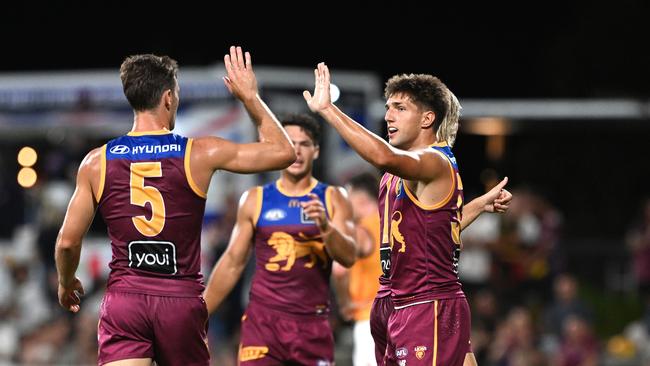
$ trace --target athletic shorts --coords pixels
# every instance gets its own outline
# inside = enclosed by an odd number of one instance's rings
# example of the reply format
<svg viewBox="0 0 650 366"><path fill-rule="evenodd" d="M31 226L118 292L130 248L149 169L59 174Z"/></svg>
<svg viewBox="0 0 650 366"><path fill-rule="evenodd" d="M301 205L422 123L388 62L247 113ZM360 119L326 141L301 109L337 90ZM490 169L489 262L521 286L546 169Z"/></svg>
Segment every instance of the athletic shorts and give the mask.
<svg viewBox="0 0 650 366"><path fill-rule="evenodd" d="M438 366L462 366L467 353L471 352L470 338L471 320L469 306L465 298L454 298L438 300L393 310L388 322L388 335L385 365L401 365L418 364Z"/></svg>
<svg viewBox="0 0 650 366"><path fill-rule="evenodd" d="M370 322L371 332L374 342L376 362L378 366L383 366L387 342L387 328L388 320L394 308L391 296L378 297L374 299L370 315Z"/></svg>
<svg viewBox="0 0 650 366"><path fill-rule="evenodd" d="M98 363L102 365L109 362L133 358L150 358L156 361L158 366L173 365L209 365L210 357L207 342L208 316L205 302L202 297L182 297L160 296L114 291L110 291L105 294L100 308L98 330L98 338L99 348Z"/></svg>
<svg viewBox="0 0 650 366"><path fill-rule="evenodd" d="M301 316L270 309L262 305L251 302L242 318L241 329L241 339L239 351L239 361L241 366L265 366L291 364L322 366L331 366L334 361L334 341L328 317L324 316Z"/></svg>

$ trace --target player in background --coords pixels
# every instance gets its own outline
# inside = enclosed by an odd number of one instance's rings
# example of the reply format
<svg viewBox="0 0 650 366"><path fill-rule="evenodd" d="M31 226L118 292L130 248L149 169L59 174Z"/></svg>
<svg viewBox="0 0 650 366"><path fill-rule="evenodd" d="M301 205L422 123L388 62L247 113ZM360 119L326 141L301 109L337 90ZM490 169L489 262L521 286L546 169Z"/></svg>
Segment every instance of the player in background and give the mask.
<svg viewBox="0 0 650 366"><path fill-rule="evenodd" d="M319 154L320 125L308 115L294 115L282 119L282 124L294 145L297 158L295 163L282 171L278 180L249 190L242 195L228 248L214 267L204 295L210 313L214 312L240 278L253 249L255 250L255 269L250 292L250 301L242 319L239 361L241 365L268 365L291 364L327 366L334 363L334 341L328 318L330 307L330 277L333 260L348 268L356 259L356 249L353 237L352 209L345 190L319 181L312 176L313 163Z"/></svg>

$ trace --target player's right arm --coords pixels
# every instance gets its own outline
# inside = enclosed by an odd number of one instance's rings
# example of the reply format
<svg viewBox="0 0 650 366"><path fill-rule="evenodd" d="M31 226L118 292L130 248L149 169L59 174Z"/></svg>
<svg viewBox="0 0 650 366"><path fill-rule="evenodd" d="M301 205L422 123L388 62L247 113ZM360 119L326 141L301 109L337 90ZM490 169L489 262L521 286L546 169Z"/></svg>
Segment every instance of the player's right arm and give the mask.
<svg viewBox="0 0 650 366"><path fill-rule="evenodd" d="M259 96L256 77L252 65L250 53L243 54L241 47L230 46L230 55L224 55L224 64L228 75L224 78L224 82L229 91L243 103L252 120L258 126L259 142L246 144L222 143L217 152L213 149L208 152L207 160L213 162L216 169L222 169L238 173L252 173L271 170L278 170L286 168L294 162L296 158L295 150L286 132L272 112Z"/></svg>
<svg viewBox="0 0 650 366"><path fill-rule="evenodd" d="M438 179L449 178L449 164L446 158L431 149L423 149L415 151L406 151L392 146L381 138L367 129L344 113L331 101L330 92L330 75L328 67L323 63L319 63L315 71L315 84L313 97L309 91L304 91L303 95L311 111L320 114L362 158L380 170L393 174L407 180L419 181L426 184ZM431 114L427 123L434 123L433 114Z"/></svg>
<svg viewBox="0 0 650 366"><path fill-rule="evenodd" d="M253 244L254 229L254 221L256 213L258 189L257 186L244 193L240 199L236 222L233 228L228 247L214 267L203 295L208 309L208 314L212 314L230 292L241 276L250 256Z"/></svg>
<svg viewBox="0 0 650 366"><path fill-rule="evenodd" d="M214 171L220 169L238 173L255 173L259 172L284 169L293 163L296 158L295 150L291 141L274 114L259 96L257 82L253 69L250 55L247 51L244 56L241 47L231 46L229 54L224 56L224 64L228 74L223 79L226 86L231 93L242 102L258 131L259 141L251 143L238 143L217 137L203 137L193 140L191 155L191 164L192 176L199 186L205 192Z"/></svg>

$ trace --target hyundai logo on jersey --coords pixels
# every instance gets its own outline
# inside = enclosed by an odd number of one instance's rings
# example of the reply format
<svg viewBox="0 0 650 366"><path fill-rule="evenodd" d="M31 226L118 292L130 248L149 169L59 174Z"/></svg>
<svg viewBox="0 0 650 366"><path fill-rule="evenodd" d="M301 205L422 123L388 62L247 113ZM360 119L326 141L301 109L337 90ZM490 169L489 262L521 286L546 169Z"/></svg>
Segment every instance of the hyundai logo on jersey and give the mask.
<svg viewBox="0 0 650 366"><path fill-rule="evenodd" d="M115 145L117 146L113 146L110 150L110 153L115 154L127 154L130 152L130 148L128 146L124 145Z"/></svg>

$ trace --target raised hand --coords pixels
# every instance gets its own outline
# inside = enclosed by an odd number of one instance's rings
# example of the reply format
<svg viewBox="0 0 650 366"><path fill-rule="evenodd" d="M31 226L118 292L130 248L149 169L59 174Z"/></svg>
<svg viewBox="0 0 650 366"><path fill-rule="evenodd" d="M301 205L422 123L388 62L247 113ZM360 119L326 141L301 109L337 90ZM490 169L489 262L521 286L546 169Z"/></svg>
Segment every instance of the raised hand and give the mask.
<svg viewBox="0 0 650 366"><path fill-rule="evenodd" d="M311 92L304 90L303 95L311 111L317 113L327 108L331 105L330 84L330 75L329 70L325 63L321 62L314 71L315 79L314 93L312 97Z"/></svg>
<svg viewBox="0 0 650 366"><path fill-rule="evenodd" d="M230 46L230 53L224 56L224 65L228 75L223 77L224 82L229 91L236 97L241 100L255 97L258 92L256 77L253 70L250 53L248 52L243 53L241 46Z"/></svg>
<svg viewBox="0 0 650 366"><path fill-rule="evenodd" d="M512 199L512 194L503 187L509 182L507 177L506 177L483 196L486 198L485 211L490 212L503 213L507 211L510 203Z"/></svg>
<svg viewBox="0 0 650 366"><path fill-rule="evenodd" d="M301 202L301 204L303 211L309 219L314 220L316 224L322 232L328 231L329 227L329 222L327 218L325 208L322 202L316 194L309 193L310 201Z"/></svg>
<svg viewBox="0 0 650 366"><path fill-rule="evenodd" d="M82 285L79 279L75 277L72 283L68 286L63 286L59 283L58 290L58 296L60 305L65 309L75 313L80 310L80 296L84 295L84 290Z"/></svg>

